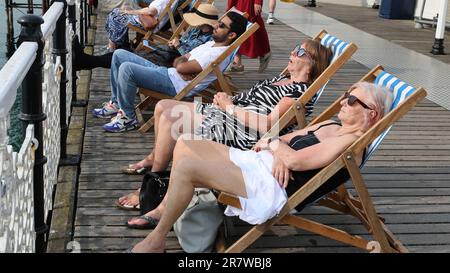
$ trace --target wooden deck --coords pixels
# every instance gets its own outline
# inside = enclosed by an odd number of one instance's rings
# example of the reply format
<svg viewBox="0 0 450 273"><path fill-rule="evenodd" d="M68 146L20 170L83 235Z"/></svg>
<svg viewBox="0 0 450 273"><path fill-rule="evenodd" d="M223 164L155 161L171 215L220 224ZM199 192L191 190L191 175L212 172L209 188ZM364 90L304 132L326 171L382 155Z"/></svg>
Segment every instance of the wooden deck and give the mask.
<svg viewBox="0 0 450 273"><path fill-rule="evenodd" d="M378 16L379 10L375 9L352 6L317 2L318 7L309 9L330 17L364 31L425 55L436 59L448 64L450 64L450 56L449 52L450 44L450 32L446 31L444 39L445 55L434 55L430 53L435 37L436 28L431 28L431 26L426 26L420 29L414 28L414 20L397 20L385 19ZM308 2L305 0L295 0L296 4L303 5Z"/></svg>
<svg viewBox="0 0 450 273"><path fill-rule="evenodd" d="M411 252L450 252L450 112L427 100L421 103L395 126L383 144L364 169L364 175L378 212L385 218L388 226ZM145 156L153 146L153 132L142 135L136 131L117 134L105 133L101 127L106 120L92 118L89 112L110 97L109 70L95 69L92 78L90 96L77 198L74 239L80 243L82 252L120 252L141 240L149 231L132 230L125 226L126 220L138 214L117 209L114 205L116 198L139 187L141 177L120 174L120 167L139 160ZM339 243L286 226L276 226L247 250L253 252L356 252L359 250L344 246ZM279 23L268 27L273 57L268 69L265 73L257 73L257 60L245 60L246 70L245 74L233 76L234 83L245 90L257 81L278 74L287 63L287 56L294 45L307 37L285 25ZM332 78L314 113L318 113L353 83L370 70L355 61L351 60ZM311 207L302 211L305 217L338 227L355 234L368 235L362 225L351 217L340 215L323 208ZM107 41L103 28L105 14L100 13L98 20L96 47L101 46ZM176 238L172 232L167 244L168 252L181 251ZM248 225L238 222L235 230L240 234L248 229ZM218 7L223 9L224 3L219 3Z"/></svg>

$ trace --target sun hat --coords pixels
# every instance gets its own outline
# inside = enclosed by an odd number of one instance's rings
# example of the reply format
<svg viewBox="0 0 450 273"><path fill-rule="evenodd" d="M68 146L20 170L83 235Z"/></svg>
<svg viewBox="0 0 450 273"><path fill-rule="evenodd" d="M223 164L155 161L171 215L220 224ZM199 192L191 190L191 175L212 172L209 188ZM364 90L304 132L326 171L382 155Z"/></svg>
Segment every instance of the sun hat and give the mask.
<svg viewBox="0 0 450 273"><path fill-rule="evenodd" d="M183 17L190 26L199 26L205 24L207 24L213 26L217 23L219 16L219 12L217 8L210 4L200 4L198 8L197 9L193 9L192 12L183 14Z"/></svg>

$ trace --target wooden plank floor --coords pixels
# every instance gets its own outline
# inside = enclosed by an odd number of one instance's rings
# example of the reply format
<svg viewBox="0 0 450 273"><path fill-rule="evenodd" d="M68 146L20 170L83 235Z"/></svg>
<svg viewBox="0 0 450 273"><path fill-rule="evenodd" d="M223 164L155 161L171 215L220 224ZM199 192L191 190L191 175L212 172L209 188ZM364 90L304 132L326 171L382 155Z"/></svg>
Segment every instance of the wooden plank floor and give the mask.
<svg viewBox="0 0 450 273"><path fill-rule="evenodd" d="M421 103L394 127L391 133L364 169L364 175L378 211L386 220L387 225L412 252L450 252L450 112L426 100ZM126 164L138 161L146 155L153 146L153 132L142 135L136 131L117 134L105 133L101 127L107 121L89 116L87 120L78 189L74 239L80 243L82 252L119 252L140 241L149 231L132 230L125 227L126 220L138 214L116 209L113 203L118 197L139 187L141 177L120 174L120 168ZM339 243L286 226L276 226L248 249L253 252L358 252ZM246 70L244 74L233 76L234 83L245 90L257 81L267 78L280 72L287 62L287 57L292 47L307 36L283 24L268 26L273 58L266 73L257 73L257 60L245 60ZM318 113L353 83L370 70L351 59L335 76L329 84L314 113ZM364 236L368 235L362 225L352 218L338 214L326 209L311 206L302 212L303 216ZM109 76L109 70L95 69L92 78L88 112L110 98ZM103 27L105 13L99 13L96 48L105 44L107 40ZM176 252L181 250L172 232L167 244L168 251ZM249 226L237 221L236 232L241 235ZM218 1L218 7L224 9L222 1Z"/></svg>
<svg viewBox="0 0 450 273"><path fill-rule="evenodd" d="M436 59L448 64L450 64L450 56L449 52L450 44L450 32L446 32L444 38L444 51L448 54L442 55L434 55L430 53L434 42L436 29L426 25L420 29L414 28L414 20L398 20L386 19L379 17L379 11L378 9L326 3L321 3L321 1L317 1L318 7L309 9L330 17L359 29L407 48ZM309 1L303 0L295 0L296 4L301 5L305 4Z"/></svg>

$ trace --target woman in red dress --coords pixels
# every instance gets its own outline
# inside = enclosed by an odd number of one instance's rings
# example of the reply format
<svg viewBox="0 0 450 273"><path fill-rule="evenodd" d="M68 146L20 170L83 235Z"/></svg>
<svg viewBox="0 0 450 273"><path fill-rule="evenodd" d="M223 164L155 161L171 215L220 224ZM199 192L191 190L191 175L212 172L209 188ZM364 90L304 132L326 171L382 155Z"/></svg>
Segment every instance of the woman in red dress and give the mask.
<svg viewBox="0 0 450 273"><path fill-rule="evenodd" d="M244 67L241 60L241 55L244 55L250 58L254 58L259 57L260 62L259 71L260 72L264 71L267 67L271 56L270 50L270 46L267 32L265 28L264 22L261 16L262 14L262 8L263 0L228 0L228 10L233 6L242 12L247 12L249 16L248 20L252 22L256 22L260 25L259 29L242 44L237 54L231 67L231 71L238 72L244 71Z"/></svg>

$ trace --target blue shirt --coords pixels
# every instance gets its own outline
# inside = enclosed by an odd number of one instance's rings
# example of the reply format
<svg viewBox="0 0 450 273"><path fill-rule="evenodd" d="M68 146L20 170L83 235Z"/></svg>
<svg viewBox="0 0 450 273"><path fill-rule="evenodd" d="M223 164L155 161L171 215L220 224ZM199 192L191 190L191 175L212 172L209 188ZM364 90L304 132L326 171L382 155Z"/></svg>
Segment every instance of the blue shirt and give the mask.
<svg viewBox="0 0 450 273"><path fill-rule="evenodd" d="M177 49L181 55L188 53L193 49L207 42L208 41L212 40L212 33L202 33L202 32L199 27L194 27L184 33L180 39L180 45L178 49Z"/></svg>

